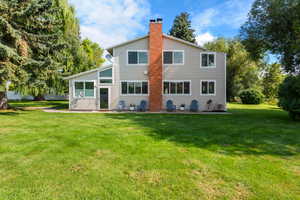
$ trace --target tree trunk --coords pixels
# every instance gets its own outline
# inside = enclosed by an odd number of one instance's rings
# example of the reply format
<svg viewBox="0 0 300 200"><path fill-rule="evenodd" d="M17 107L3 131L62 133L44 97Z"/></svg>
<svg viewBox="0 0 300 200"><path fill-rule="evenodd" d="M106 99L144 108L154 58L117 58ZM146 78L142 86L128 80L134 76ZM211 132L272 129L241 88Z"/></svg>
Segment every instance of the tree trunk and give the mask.
<svg viewBox="0 0 300 200"><path fill-rule="evenodd" d="M45 99L46 98L42 95L37 95L39 96L34 96L34 101L44 101Z"/></svg>
<svg viewBox="0 0 300 200"><path fill-rule="evenodd" d="M8 101L7 97L6 92L2 91L0 91L0 110L8 109Z"/></svg>

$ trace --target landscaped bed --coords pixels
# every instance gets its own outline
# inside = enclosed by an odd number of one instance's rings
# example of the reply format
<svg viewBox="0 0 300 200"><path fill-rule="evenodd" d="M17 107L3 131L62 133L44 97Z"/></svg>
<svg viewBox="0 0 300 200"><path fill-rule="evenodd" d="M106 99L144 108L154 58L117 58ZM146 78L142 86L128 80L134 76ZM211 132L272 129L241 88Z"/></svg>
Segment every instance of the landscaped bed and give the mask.
<svg viewBox="0 0 300 200"><path fill-rule="evenodd" d="M300 199L300 123L290 120L287 114L275 106L264 105L256 106L248 106L236 104L229 104L229 111L233 115L205 115L131 114L120 114L48 113L40 111L32 111L12 110L0 112L0 199L186 199ZM47 102L42 106L37 107L52 107L53 102ZM26 102L25 104L35 108L35 103ZM66 101L61 104L68 105Z"/></svg>

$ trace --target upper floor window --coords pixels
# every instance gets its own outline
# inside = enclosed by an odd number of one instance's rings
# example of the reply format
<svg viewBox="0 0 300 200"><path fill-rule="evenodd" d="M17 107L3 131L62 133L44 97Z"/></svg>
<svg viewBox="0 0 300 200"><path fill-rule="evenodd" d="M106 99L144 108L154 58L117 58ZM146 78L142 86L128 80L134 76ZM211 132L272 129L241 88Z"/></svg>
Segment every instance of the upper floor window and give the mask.
<svg viewBox="0 0 300 200"><path fill-rule="evenodd" d="M214 53L202 53L200 54L201 60L201 67L204 68L212 68L216 67L216 54Z"/></svg>
<svg viewBox="0 0 300 200"><path fill-rule="evenodd" d="M217 94L215 92L216 82L215 80L211 80L205 81L207 80L202 80L200 84L201 86L201 95L213 95Z"/></svg>
<svg viewBox="0 0 300 200"><path fill-rule="evenodd" d="M95 92L94 81L75 81L74 86L74 96L78 98L91 97L95 97Z"/></svg>
<svg viewBox="0 0 300 200"><path fill-rule="evenodd" d="M164 51L163 54L163 64L176 64L180 65L184 64L184 51L178 50L177 51L173 50L174 51Z"/></svg>
<svg viewBox="0 0 300 200"><path fill-rule="evenodd" d="M146 81L121 81L121 94L124 95L147 95L148 93L148 82Z"/></svg>
<svg viewBox="0 0 300 200"><path fill-rule="evenodd" d="M112 83L112 68L110 68L99 72L99 76L100 80L99 78L100 83Z"/></svg>
<svg viewBox="0 0 300 200"><path fill-rule="evenodd" d="M179 95L189 95L190 93L190 81L164 81L164 86L163 84L164 89L164 91L163 89L164 94Z"/></svg>
<svg viewBox="0 0 300 200"><path fill-rule="evenodd" d="M131 50L133 51L128 51L128 64L134 64L132 65L139 64L148 64L148 51L144 50Z"/></svg>

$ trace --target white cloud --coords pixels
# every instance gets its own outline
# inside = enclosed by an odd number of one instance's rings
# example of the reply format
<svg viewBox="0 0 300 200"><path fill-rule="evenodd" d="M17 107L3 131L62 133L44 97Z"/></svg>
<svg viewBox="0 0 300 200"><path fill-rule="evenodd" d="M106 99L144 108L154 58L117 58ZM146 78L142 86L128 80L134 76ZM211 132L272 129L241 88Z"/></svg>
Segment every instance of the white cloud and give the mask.
<svg viewBox="0 0 300 200"><path fill-rule="evenodd" d="M215 38L213 35L208 32L201 34L197 36L196 35L196 40L198 44L198 45L203 46L205 43L213 41Z"/></svg>
<svg viewBox="0 0 300 200"><path fill-rule="evenodd" d="M194 16L192 20L193 23L196 30L202 30L202 29L212 25L214 23L213 19L218 13L218 11L216 9L210 8L208 9L207 9L203 12Z"/></svg>
<svg viewBox="0 0 300 200"><path fill-rule="evenodd" d="M113 45L120 43L132 38L136 37L139 32L143 32L147 33L147 27L145 27L148 16L150 13L150 6L147 0L70 0L70 3L75 6L77 16L80 20L81 28L81 34L83 38L88 38L95 42L99 43L101 47L106 48Z"/></svg>
<svg viewBox="0 0 300 200"><path fill-rule="evenodd" d="M219 26L218 27L222 28L222 26L227 26L231 28L238 28L246 21L247 15L249 11L254 0L228 0L223 3L219 4L213 8L209 8L197 14L194 14L192 18L193 28L194 26L198 34L202 33L208 28L215 27Z"/></svg>

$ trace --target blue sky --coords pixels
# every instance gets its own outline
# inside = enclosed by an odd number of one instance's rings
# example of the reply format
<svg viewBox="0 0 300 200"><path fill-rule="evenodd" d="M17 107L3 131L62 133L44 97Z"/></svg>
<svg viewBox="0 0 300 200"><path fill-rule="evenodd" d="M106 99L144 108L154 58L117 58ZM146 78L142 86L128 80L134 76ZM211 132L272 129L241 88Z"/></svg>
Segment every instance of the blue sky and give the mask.
<svg viewBox="0 0 300 200"><path fill-rule="evenodd" d="M197 37L197 42L201 45L218 37L233 37L238 34L240 25L245 21L248 13L254 0L83 0L69 0L71 4L75 6L81 27L81 33L83 38L87 37L93 41L99 43L101 47L105 48L134 38L148 34L148 27L149 19L159 17L163 17L163 27L165 34L169 31L176 15L182 12L189 12L191 16L192 26L196 31Z"/></svg>

